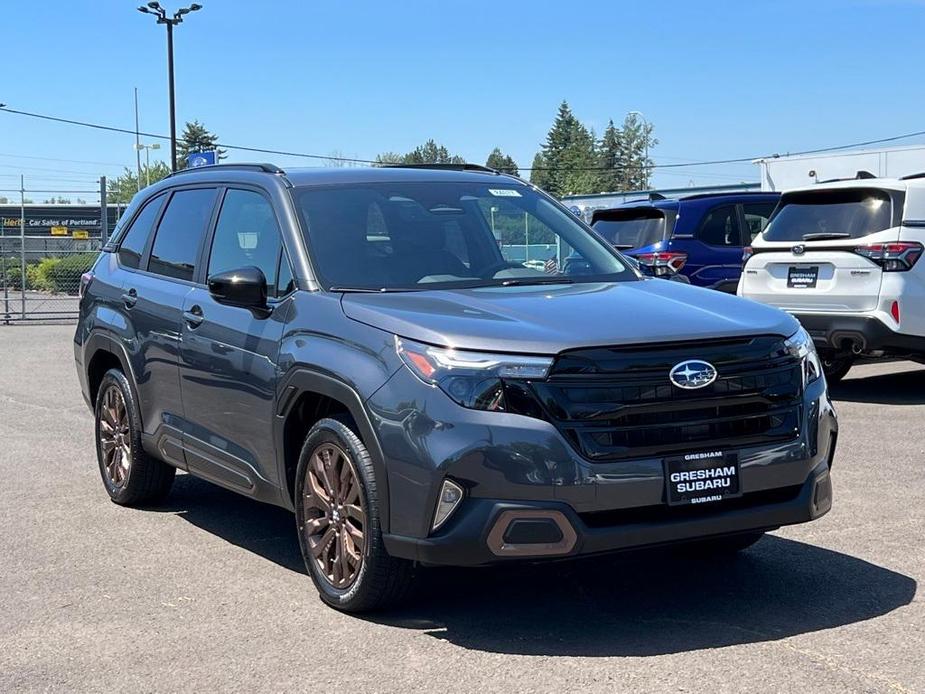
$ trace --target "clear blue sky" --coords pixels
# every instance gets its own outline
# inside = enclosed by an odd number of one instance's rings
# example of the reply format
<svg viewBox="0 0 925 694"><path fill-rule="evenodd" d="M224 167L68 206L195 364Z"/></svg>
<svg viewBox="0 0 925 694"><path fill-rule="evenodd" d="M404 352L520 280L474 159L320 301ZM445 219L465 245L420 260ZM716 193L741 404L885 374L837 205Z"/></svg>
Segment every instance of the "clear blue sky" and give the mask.
<svg viewBox="0 0 925 694"><path fill-rule="evenodd" d="M580 119L600 132L610 117L619 122L628 111L639 110L653 123L660 143L652 153L656 163L748 156L843 144L925 129L925 94L922 77L925 0L839 0L580 2L449 0L352 2L203 0L204 10L191 15L176 31L178 122L197 118L227 142L295 151L372 158L382 150L407 151L430 137L477 163L496 145L528 167L564 97ZM5 0L2 15L0 100L12 108L132 128L132 88L139 87L142 130L168 133L164 30L128 0ZM0 188L11 188L22 172L31 186L71 187L134 164L133 136L102 133L0 113ZM655 183L664 186L757 180L757 167L745 164L656 173ZM284 166L314 162L270 157ZM232 152L231 159L253 160L256 156Z"/></svg>

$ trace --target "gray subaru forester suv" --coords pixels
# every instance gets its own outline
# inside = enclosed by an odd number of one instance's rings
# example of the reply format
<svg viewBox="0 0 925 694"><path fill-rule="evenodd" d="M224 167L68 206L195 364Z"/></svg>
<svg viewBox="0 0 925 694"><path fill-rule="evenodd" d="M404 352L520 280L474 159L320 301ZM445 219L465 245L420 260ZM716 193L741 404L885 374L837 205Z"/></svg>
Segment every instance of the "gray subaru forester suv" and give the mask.
<svg viewBox="0 0 925 694"><path fill-rule="evenodd" d="M105 488L116 504L154 505L169 491L177 468L245 495L293 510L304 562L323 600L340 609L358 612L388 605L406 593L419 566L542 561L678 542L701 553L744 549L770 529L815 519L829 511L837 423L813 343L795 320L779 310L710 290L641 277L622 256L552 198L518 178L470 165L283 171L273 166L236 164L180 171L137 195L93 268L83 279L74 354L84 395L95 414L97 456Z"/></svg>

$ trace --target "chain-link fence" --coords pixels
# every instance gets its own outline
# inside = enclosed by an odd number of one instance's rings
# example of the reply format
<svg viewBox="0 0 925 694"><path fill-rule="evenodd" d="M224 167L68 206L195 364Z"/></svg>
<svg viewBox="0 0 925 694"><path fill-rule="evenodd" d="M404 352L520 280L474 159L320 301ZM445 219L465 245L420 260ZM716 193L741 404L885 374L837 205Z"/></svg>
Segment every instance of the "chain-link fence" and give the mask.
<svg viewBox="0 0 925 694"><path fill-rule="evenodd" d="M19 189L5 189L0 193L6 201L0 200L0 322L66 320L76 318L78 311L78 295L81 275L90 268L122 211L120 206L105 204L105 178L101 178L99 189L61 190L29 189L23 179Z"/></svg>

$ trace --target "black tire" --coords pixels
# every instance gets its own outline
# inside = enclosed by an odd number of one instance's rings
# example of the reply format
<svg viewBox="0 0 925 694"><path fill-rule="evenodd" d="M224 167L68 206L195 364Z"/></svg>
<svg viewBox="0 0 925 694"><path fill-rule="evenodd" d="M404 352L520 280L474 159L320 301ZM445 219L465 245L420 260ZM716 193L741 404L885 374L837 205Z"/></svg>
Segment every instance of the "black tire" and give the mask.
<svg viewBox="0 0 925 694"><path fill-rule="evenodd" d="M150 504L162 500L168 493L175 477L176 468L150 456L142 449L141 438L142 428L139 409L128 380L122 372L111 368L104 376L99 387L94 410L96 447L98 462L104 486L113 502L126 506ZM108 402L122 402L124 409L124 420L120 419L118 444L111 444L110 430L114 428L110 422L110 417L104 413ZM119 464L106 462L114 460L108 455L114 446L122 450ZM119 473L112 473L117 468Z"/></svg>
<svg viewBox="0 0 925 694"><path fill-rule="evenodd" d="M822 357L822 364L827 383L832 384L837 383L845 377L852 367L854 363L854 356L839 356L837 357Z"/></svg>
<svg viewBox="0 0 925 694"><path fill-rule="evenodd" d="M297 530L304 563L323 601L338 610L355 613L381 609L398 604L406 595L414 582L414 566L412 562L392 557L387 553L382 538L379 494L373 465L367 449L355 432L341 421L328 418L318 421L309 431L301 451L295 481L295 505ZM319 531L314 536L305 524L319 518L318 495L309 479L309 471L314 456L331 450L332 445L341 453L341 466L348 463L355 473L364 512L362 558L348 585L337 587L334 583L337 575L328 576L320 565L324 560L312 554L312 544L317 554L324 537ZM322 513L326 530L335 525ZM340 540L332 537L325 546L332 546ZM342 516L341 529L347 524L347 515ZM348 502L344 501L340 509L346 509Z"/></svg>
<svg viewBox="0 0 925 694"><path fill-rule="evenodd" d="M764 537L764 531L747 533L711 538L685 543L679 546L681 553L687 556L695 557L702 556L731 555L744 550L752 546Z"/></svg>

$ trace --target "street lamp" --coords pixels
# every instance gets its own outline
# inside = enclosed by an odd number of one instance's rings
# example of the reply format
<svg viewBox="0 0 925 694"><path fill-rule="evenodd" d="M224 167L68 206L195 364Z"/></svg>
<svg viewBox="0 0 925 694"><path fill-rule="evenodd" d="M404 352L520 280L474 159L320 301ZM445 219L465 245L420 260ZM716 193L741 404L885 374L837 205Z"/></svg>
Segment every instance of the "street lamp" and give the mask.
<svg viewBox="0 0 925 694"><path fill-rule="evenodd" d="M648 146L649 139L648 132L649 123L644 114L639 111L631 111L626 115L636 115L640 117L644 125L643 131L645 154L645 163L644 168L646 180L646 186L649 187L649 144Z"/></svg>
<svg viewBox="0 0 925 694"><path fill-rule="evenodd" d="M138 143L133 146L137 150L135 151L145 150L145 162L146 169L145 173L146 177L146 186L150 186L150 173L149 150L160 150L160 143L154 143L149 145Z"/></svg>
<svg viewBox="0 0 925 694"><path fill-rule="evenodd" d="M177 171L177 157L174 80L173 51L173 28L182 22L184 15L202 9L201 5L194 3L187 8L178 9L171 18L165 9L160 6L158 2L153 1L137 8L139 12L155 15L158 24L165 24L167 31L168 70L169 94L171 153L171 171Z"/></svg>

